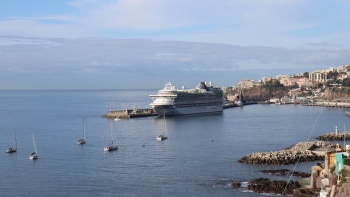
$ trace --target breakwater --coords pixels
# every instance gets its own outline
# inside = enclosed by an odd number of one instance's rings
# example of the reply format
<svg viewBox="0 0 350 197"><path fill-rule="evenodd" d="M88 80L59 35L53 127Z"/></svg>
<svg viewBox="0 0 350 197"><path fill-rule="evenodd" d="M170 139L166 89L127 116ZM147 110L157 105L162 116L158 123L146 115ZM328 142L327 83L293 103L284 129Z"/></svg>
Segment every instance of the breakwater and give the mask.
<svg viewBox="0 0 350 197"><path fill-rule="evenodd" d="M318 140L324 140L328 141L339 140L350 140L350 131L346 131L344 132L332 132L324 134L315 138Z"/></svg>
<svg viewBox="0 0 350 197"><path fill-rule="evenodd" d="M253 153L245 156L238 160L237 162L242 163L252 164L265 165L281 165L294 164L298 161L303 162L301 161L305 161L324 160L324 154L320 154L312 151L318 148L327 148L336 147L328 142L317 141L315 142L300 142L297 144L283 150L278 151L264 152Z"/></svg>

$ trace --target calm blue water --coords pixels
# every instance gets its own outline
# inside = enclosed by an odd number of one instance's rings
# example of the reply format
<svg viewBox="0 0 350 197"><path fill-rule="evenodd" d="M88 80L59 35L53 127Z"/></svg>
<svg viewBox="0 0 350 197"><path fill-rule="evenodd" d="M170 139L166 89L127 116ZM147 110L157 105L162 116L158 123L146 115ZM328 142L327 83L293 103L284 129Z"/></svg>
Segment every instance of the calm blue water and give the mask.
<svg viewBox="0 0 350 197"><path fill-rule="evenodd" d="M147 95L158 92L154 90L82 90L80 91L0 91L0 153L0 186L1 196L172 196L264 196L249 192L244 188L236 189L229 186L231 182L247 182L256 178L265 177L272 179L288 179L284 177L275 177L260 173L261 169L293 168L295 166L259 166L236 163L241 157L252 152L281 150L298 142L307 140L318 116L323 108L316 107L305 107L297 105L252 105L241 108L226 109L223 113L206 115L166 117L169 139L159 142L154 138L162 132L163 124L162 118L154 117L115 121L113 123L119 151L104 154L103 147L110 142L109 121L101 117L111 106L118 109L125 107L131 108L134 103L140 108L147 107L151 101ZM345 125L350 128L349 118L344 115L345 109L324 108L314 131L311 135L311 141L317 136L334 130L336 125L341 131ZM17 134L18 152L13 154L6 154L5 149L12 145L14 128ZM29 156L33 148L32 133L34 133L39 157L38 161L29 161ZM75 142L82 136L82 119L85 119L87 144L79 147ZM298 164L297 170L307 172L315 162L307 162Z"/></svg>

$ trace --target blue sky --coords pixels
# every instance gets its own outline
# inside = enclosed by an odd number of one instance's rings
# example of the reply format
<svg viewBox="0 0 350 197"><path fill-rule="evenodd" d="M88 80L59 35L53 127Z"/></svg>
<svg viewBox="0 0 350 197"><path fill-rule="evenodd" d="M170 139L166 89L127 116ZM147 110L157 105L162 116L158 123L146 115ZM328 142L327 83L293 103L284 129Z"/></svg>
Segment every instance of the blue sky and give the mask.
<svg viewBox="0 0 350 197"><path fill-rule="evenodd" d="M88 0L64 1L15 0L0 2L0 89L115 89L162 88L168 80L177 86L195 87L199 81L212 81L214 85L227 86L233 85L243 79L259 79L263 77L273 77L279 74L288 75L350 63L345 61L350 51L349 37L350 33L349 12L350 2L338 0L333 1L257 0L218 1L210 0Z"/></svg>

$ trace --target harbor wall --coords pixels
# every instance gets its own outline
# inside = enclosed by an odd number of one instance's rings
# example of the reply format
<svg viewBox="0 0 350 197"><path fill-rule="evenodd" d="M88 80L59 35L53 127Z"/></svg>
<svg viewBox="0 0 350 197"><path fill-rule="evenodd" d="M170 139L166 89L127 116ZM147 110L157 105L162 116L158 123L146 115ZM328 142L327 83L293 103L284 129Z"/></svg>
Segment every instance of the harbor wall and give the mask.
<svg viewBox="0 0 350 197"><path fill-rule="evenodd" d="M122 119L126 119L130 118L130 115L129 115L127 110L123 110L125 111L108 111L108 114L107 112L106 118L113 118L113 119L118 117L118 118Z"/></svg>

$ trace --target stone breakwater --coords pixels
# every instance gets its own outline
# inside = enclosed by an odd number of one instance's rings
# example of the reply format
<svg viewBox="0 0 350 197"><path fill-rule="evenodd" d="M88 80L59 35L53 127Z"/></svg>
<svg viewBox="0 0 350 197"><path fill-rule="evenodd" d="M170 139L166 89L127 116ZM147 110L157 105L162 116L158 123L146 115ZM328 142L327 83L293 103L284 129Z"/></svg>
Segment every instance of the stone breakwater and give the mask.
<svg viewBox="0 0 350 197"><path fill-rule="evenodd" d="M339 140L350 140L350 132L348 131L344 132L333 132L324 134L316 138L318 140L324 140L328 141Z"/></svg>
<svg viewBox="0 0 350 197"><path fill-rule="evenodd" d="M294 164L298 161L303 162L301 161L306 161L323 160L325 155L315 153L312 151L318 148L331 148L336 146L326 142L317 141L315 142L301 142L288 148L284 150L278 151L264 152L252 153L251 155L247 155L238 160L239 163L255 164L262 165L283 165Z"/></svg>

